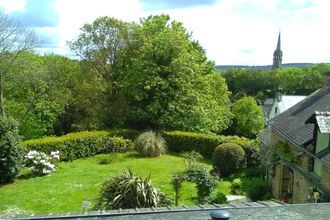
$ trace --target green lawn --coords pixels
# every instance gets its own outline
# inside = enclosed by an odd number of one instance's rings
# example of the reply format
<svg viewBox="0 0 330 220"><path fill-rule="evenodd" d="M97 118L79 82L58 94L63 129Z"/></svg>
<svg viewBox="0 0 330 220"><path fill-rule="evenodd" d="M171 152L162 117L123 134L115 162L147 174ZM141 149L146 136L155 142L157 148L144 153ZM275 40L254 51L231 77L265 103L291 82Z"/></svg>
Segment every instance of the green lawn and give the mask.
<svg viewBox="0 0 330 220"><path fill-rule="evenodd" d="M57 171L51 175L42 177L28 178L27 179L21 178L17 180L14 184L0 186L0 212L8 208L8 206L15 206L21 209L29 211L36 214L41 213L53 213L76 212L82 211L82 200L88 200L94 202L99 190L100 186L105 180L122 172L128 168L131 168L135 174L145 178L150 174L152 182L163 192L168 196L174 198L174 192L170 184L172 173L177 171L181 171L185 169L185 163L182 157L170 155L164 155L159 158L139 158L133 153L124 153L126 154L106 155L99 155L89 158L76 160L72 162L63 162L59 163ZM181 204L194 204L192 197L196 196L196 191L193 183L184 183L182 194L180 201ZM218 189L228 195L230 187L230 182L225 181L220 183ZM100 160L105 158L110 159L111 163L104 165L99 164Z"/></svg>

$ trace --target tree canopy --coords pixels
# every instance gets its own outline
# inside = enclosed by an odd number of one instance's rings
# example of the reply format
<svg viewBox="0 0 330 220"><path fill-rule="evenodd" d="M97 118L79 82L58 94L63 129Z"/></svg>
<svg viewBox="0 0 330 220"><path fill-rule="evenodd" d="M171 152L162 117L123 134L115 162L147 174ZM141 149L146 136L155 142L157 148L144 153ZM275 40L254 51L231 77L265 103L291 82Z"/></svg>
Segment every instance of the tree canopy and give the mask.
<svg viewBox="0 0 330 220"><path fill-rule="evenodd" d="M71 49L96 68L97 71L103 75L109 86L108 94L109 108L109 119L112 124L123 124L130 127L139 128L177 129L208 132L213 131L219 132L227 127L231 117L229 109L229 103L227 87L221 76L214 71L214 64L207 59L204 51L198 42L192 40L190 35L180 22L173 21L166 15L159 15L141 19L139 23L125 23L113 18L102 17L89 24L84 25L82 32L76 40L70 42Z"/></svg>
<svg viewBox="0 0 330 220"><path fill-rule="evenodd" d="M235 133L242 136L249 137L254 137L264 126L264 121L263 112L261 108L257 104L254 98L248 96L241 99L240 99L235 102L232 108L232 111L234 115L234 123Z"/></svg>

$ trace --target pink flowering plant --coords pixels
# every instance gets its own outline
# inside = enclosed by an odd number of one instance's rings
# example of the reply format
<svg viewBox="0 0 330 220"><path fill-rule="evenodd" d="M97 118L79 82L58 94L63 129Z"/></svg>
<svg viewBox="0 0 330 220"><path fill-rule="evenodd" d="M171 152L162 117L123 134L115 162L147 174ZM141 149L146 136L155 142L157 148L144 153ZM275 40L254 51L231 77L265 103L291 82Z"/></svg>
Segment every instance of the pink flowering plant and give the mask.
<svg viewBox="0 0 330 220"><path fill-rule="evenodd" d="M25 163L26 167L28 167L33 175L38 176L47 175L55 171L56 169L56 162L60 160L59 151L51 152L51 154L49 157L47 154L33 150L28 153L25 157Z"/></svg>

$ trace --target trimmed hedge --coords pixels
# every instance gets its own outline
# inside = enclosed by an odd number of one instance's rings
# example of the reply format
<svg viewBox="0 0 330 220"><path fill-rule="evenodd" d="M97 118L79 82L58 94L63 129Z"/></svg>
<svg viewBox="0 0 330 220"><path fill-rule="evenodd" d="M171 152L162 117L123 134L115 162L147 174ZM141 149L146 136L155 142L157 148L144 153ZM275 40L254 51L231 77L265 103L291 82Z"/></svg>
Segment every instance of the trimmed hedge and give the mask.
<svg viewBox="0 0 330 220"><path fill-rule="evenodd" d="M57 137L48 137L26 141L22 143L22 146L26 147L31 150L35 150L47 153L48 154L52 151L60 150L61 160L73 160L77 159L96 155L101 153L124 152L129 151L134 149L134 145L131 140L120 137L110 137L115 133L110 131L90 131L92 132L87 132L71 133L63 136Z"/></svg>
<svg viewBox="0 0 330 220"><path fill-rule="evenodd" d="M113 152L113 146L116 146L117 151L121 152L133 149L133 141L143 132L131 129L121 129L117 130L81 132L77 133L72 133L58 137L48 137L30 140L23 142L22 145L34 150L50 153L50 151L61 150L61 158L64 160L73 160L78 158L92 156L99 153ZM206 134L189 132L175 131L163 131L161 134L165 140L169 151L174 152L184 152L195 151L201 154L205 158L212 159L213 151L218 145L229 142L238 144L244 149L247 159L247 167L251 166L258 165L259 143L255 140L251 140L243 137L233 136L226 136L211 134ZM124 137L119 139L112 136L117 136ZM78 149L79 145L83 145L82 149Z"/></svg>
<svg viewBox="0 0 330 220"><path fill-rule="evenodd" d="M227 136L211 134L205 134L188 132L176 131L166 131L161 133L166 142L168 147L168 150L173 152L194 151L192 150L199 152L204 158L211 159L215 148L221 144L226 143L234 143L240 145L244 149L246 156L247 161L247 166L254 166L259 164L258 156L259 152L259 144L256 140L252 140L247 138L235 136Z"/></svg>

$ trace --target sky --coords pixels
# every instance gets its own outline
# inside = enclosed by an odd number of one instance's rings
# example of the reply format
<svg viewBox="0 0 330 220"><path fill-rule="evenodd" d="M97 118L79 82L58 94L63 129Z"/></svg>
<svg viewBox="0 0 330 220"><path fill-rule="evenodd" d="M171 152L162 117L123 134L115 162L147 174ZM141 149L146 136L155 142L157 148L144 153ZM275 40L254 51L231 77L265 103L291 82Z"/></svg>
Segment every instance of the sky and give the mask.
<svg viewBox="0 0 330 220"><path fill-rule="evenodd" d="M283 63L310 62L315 63L330 62L330 15L328 11L330 7L330 1L326 0L0 0L0 10L19 21L27 28L33 29L37 34L39 41L37 50L41 53L54 53L72 57L73 53L67 46L67 41L75 39L80 32L80 28L86 23L90 23L100 16L108 16L127 21L137 21L143 17L164 13L169 14L172 19L182 22L186 28L191 33L194 40L198 40L205 50L209 59L214 61L218 65L265 65L272 64L272 58L276 45L279 31L281 31L281 40L283 55Z"/></svg>

